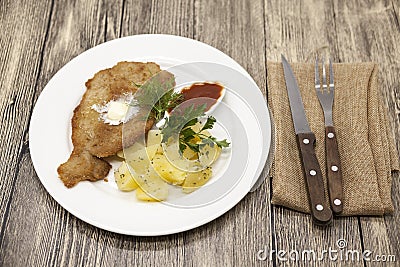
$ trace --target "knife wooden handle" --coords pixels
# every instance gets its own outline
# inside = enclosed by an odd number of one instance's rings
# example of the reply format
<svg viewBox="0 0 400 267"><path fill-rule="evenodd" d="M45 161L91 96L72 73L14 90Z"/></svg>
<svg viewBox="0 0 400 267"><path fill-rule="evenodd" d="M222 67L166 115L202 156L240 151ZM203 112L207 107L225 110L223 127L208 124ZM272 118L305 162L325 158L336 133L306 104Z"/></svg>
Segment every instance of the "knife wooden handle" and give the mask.
<svg viewBox="0 0 400 267"><path fill-rule="evenodd" d="M305 177L310 205L311 214L315 223L319 225L325 225L329 224L332 220L332 212L325 197L324 185L322 175L321 169L317 158L315 152L315 143L316 139L314 133L310 132L311 133L301 133L297 134L297 141L300 152L302 163L303 170Z"/></svg>
<svg viewBox="0 0 400 267"><path fill-rule="evenodd" d="M335 129L333 126L328 126L325 128L326 138L326 151L327 173L330 203L332 210L335 214L340 214L343 210L343 195L342 176L341 165L339 155L337 140Z"/></svg>

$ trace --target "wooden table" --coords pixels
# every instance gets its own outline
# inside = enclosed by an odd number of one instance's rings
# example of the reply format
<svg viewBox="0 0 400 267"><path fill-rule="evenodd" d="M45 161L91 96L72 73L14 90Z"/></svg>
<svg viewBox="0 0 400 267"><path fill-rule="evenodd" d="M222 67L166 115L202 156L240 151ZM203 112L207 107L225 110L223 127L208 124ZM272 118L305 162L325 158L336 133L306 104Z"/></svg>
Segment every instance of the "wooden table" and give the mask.
<svg viewBox="0 0 400 267"><path fill-rule="evenodd" d="M53 200L41 184L32 165L28 143L29 120L36 100L50 78L65 64L84 51L101 43L124 36L146 33L162 33L184 36L210 44L234 58L252 75L262 91L266 95L266 60L278 60L281 52L294 61L311 61L318 50L325 49L331 54L335 62L374 61L380 63L382 91L389 110L392 128L395 133L397 146L400 146L400 1L389 1L289 1L255 0L237 1L189 0L131 1L127 0L111 1L80 0L70 1L41 0L37 1L5 0L0 2L0 59L1 75L0 105L1 137L0 164L0 266L201 266L256 266L285 265L276 252L271 260L260 261L256 254L261 250L276 251L337 249L337 239L347 240L347 248L360 251L371 250L374 254L395 255L397 262L392 265L400 265L400 185L399 174L393 174L393 198L396 212L391 216L379 217L353 217L336 219L331 227L324 229L314 227L306 215L270 204L271 186L268 181L256 192L248 195L234 208L219 218L199 228L175 235L145 238L115 234L94 227L74 217ZM311 262L316 265L362 266L375 264L361 260L357 262L333 261L327 260ZM286 265L309 266L309 262L286 261Z"/></svg>

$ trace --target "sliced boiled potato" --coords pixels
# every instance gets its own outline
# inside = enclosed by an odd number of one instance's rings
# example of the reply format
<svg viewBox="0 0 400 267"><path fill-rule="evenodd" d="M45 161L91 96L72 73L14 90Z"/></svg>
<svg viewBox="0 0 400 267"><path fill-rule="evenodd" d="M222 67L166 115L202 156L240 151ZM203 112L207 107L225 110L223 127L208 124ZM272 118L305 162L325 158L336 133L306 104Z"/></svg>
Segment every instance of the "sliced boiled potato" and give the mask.
<svg viewBox="0 0 400 267"><path fill-rule="evenodd" d="M147 153L149 159L152 160L156 154L158 150L161 146L160 144L157 144L153 145L146 147Z"/></svg>
<svg viewBox="0 0 400 267"><path fill-rule="evenodd" d="M191 126L190 126L195 132L199 132L203 126L203 124L199 122L197 122L197 123Z"/></svg>
<svg viewBox="0 0 400 267"><path fill-rule="evenodd" d="M190 160L194 160L198 158L198 153L187 147L184 151L183 153L183 157L186 159Z"/></svg>
<svg viewBox="0 0 400 267"><path fill-rule="evenodd" d="M160 130L149 130L147 136L147 141L146 146L148 147L154 145L160 145L162 140L162 135Z"/></svg>
<svg viewBox="0 0 400 267"><path fill-rule="evenodd" d="M118 151L116 155L121 158L124 159L124 154L123 150L119 151Z"/></svg>
<svg viewBox="0 0 400 267"><path fill-rule="evenodd" d="M188 158L182 156L179 150L177 142L172 142L167 145L163 144L163 154L171 164L177 168L178 169L183 170L189 172L196 172L201 170L204 169L201 165L198 159L194 158L195 159L186 159ZM186 152L189 153L191 152Z"/></svg>
<svg viewBox="0 0 400 267"><path fill-rule="evenodd" d="M146 170L145 175L140 175L137 179L139 187L136 191L136 195L137 199L144 201L162 201L167 199L168 195L168 184L156 173L152 167L151 167Z"/></svg>
<svg viewBox="0 0 400 267"><path fill-rule="evenodd" d="M203 128L204 124L200 122L197 122L195 125L191 126L190 126L193 130L194 131L197 133ZM209 131L205 130L204 130L200 133L206 135L211 135ZM200 137L199 139L195 140L196 141L200 141Z"/></svg>
<svg viewBox="0 0 400 267"><path fill-rule="evenodd" d="M148 133L146 147L150 148L150 147L154 149L155 147L152 146L157 145L157 149L161 145L162 135L160 130L150 130ZM118 152L117 151L117 156L121 158L125 158L126 156L134 153L138 151L143 149L145 146L141 143L138 142L133 144L133 145ZM151 148L149 151L149 158L151 158L155 155L153 155L153 151Z"/></svg>
<svg viewBox="0 0 400 267"><path fill-rule="evenodd" d="M173 142L173 139L169 140L168 144L162 144L162 135L160 130L149 130L147 137L146 147L140 143L136 143L132 146L125 149L116 155L126 159L114 173L116 184L121 191L131 191L136 189L136 195L138 200L147 201L162 201L167 199L168 195L169 184L177 185L181 185L183 193L190 193L207 183L212 176L212 171L211 166L220 155L222 149L214 144L202 144L200 138L196 137L196 139L190 141L200 144L198 153L188 148L181 154L179 150L178 142ZM196 132L199 132L203 126L200 122L190 127ZM201 131L205 135L210 135L209 131Z"/></svg>
<svg viewBox="0 0 400 267"><path fill-rule="evenodd" d="M159 155L163 154L163 149L162 145L160 145L157 150L156 153L157 154L161 154Z"/></svg>
<svg viewBox="0 0 400 267"><path fill-rule="evenodd" d="M199 157L199 161L202 166L206 167L210 166L217 160L221 153L221 148L219 147L215 144L204 144L199 146L199 154L198 152Z"/></svg>
<svg viewBox="0 0 400 267"><path fill-rule="evenodd" d="M157 192L158 196L156 198L153 194L149 194L143 190L139 187L136 191L136 196L138 200L152 202L158 202L166 200L168 195L168 190L158 190Z"/></svg>
<svg viewBox="0 0 400 267"><path fill-rule="evenodd" d="M171 161L177 160L178 159L182 159L182 156L180 155L177 142L171 142L171 141L166 144L162 144L163 149L162 153L165 157Z"/></svg>
<svg viewBox="0 0 400 267"><path fill-rule="evenodd" d="M143 174L150 164L150 162L156 154L157 151L160 145L156 144L148 147L142 147L142 148L131 153L131 151L125 152L125 156L128 163L136 173L141 174Z"/></svg>
<svg viewBox="0 0 400 267"><path fill-rule="evenodd" d="M136 191L136 196L138 200L144 201L155 202L160 201L155 198L154 198L149 195L139 187Z"/></svg>
<svg viewBox="0 0 400 267"><path fill-rule="evenodd" d="M117 151L117 156L121 158L125 158L131 154L135 153L137 151L142 150L145 146L142 144L138 142L136 144L135 142L132 146L125 148L123 148L125 149L118 152Z"/></svg>
<svg viewBox="0 0 400 267"><path fill-rule="evenodd" d="M119 190L124 191L131 191L135 190L138 186L132 174L129 170L127 165L125 161L123 161L119 168L114 172L114 178Z"/></svg>
<svg viewBox="0 0 400 267"><path fill-rule="evenodd" d="M194 191L208 182L212 175L212 171L211 167L209 167L199 172L196 172L188 173L184 182L182 185L182 191L185 193L190 193Z"/></svg>
<svg viewBox="0 0 400 267"><path fill-rule="evenodd" d="M178 185L182 184L185 179L187 173L173 166L165 156L156 154L152 161L152 165L154 169L160 176L163 179L169 183L176 185Z"/></svg>
<svg viewBox="0 0 400 267"><path fill-rule="evenodd" d="M133 153L128 155L126 153L126 160L129 165L134 171L137 175L140 175L145 174L150 164L150 161L146 148L137 151Z"/></svg>

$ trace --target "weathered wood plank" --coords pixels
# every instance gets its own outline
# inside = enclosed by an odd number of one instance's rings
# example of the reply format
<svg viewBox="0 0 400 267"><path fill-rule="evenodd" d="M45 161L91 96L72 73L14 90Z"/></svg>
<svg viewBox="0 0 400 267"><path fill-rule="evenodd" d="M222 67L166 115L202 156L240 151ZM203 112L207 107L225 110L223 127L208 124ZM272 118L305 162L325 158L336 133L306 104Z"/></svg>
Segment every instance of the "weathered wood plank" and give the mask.
<svg viewBox="0 0 400 267"><path fill-rule="evenodd" d="M257 252L266 247L271 247L272 240L270 227L271 215L270 217L269 183L266 183L256 193L250 194L228 213L203 227L185 233L185 253L188 264L198 266L245 266L272 265L270 261L261 262L257 258ZM252 76L265 95L266 74L265 69L265 48L263 16L263 1L195 1L195 23L194 37L198 40L214 46L238 61Z"/></svg>
<svg viewBox="0 0 400 267"><path fill-rule="evenodd" d="M335 12L337 20L338 38L338 42L340 46L340 59L343 61L374 61L379 64L380 72L380 81L382 93L389 111L389 118L392 128L396 132L397 147L399 147L400 133L399 109L400 81L398 73L400 72L400 54L397 52L400 48L400 34L398 20L396 13L396 7L391 1L383 1L371 2L357 1L349 2L335 1ZM399 210L400 204L400 197L398 192L400 185L399 174L394 174L393 181L392 197L394 202L395 210L393 216L377 217L379 218L363 217L360 219L364 243L364 248L373 251L373 255L394 254L398 260L400 257L400 240L399 236L400 226L400 214ZM367 266L375 264L367 262Z"/></svg>
<svg viewBox="0 0 400 267"><path fill-rule="evenodd" d="M52 198L45 190L37 177L32 165L29 155L29 150L25 150L21 162L21 167L18 173L16 184L16 195L11 204L9 219L4 240L4 244L1 253L1 257L5 266L94 266L94 262L98 237L98 229L82 222L71 215L55 202Z"/></svg>
<svg viewBox="0 0 400 267"><path fill-rule="evenodd" d="M75 0L77 1L69 1L62 3L55 2L54 12L49 35L47 48L43 57L44 64L42 73L38 82L36 97L38 96L52 76L63 66L73 58L85 51L93 47L106 41L111 40L120 35L121 12L122 8L122 0L111 3L107 1L88 1L90 2Z"/></svg>
<svg viewBox="0 0 400 267"><path fill-rule="evenodd" d="M51 1L45 1L35 2L28 5L23 1L2 1L0 8L0 23L1 27L0 38L1 49L0 54L0 67L2 75L0 77L0 141L0 178L0 190L1 194L0 199L0 247L2 247L4 234L14 190L15 176L19 167L18 163L20 154L24 143L24 137L29 121L32 100L34 93L38 72L41 65L41 52L43 48L46 36L46 32L48 27L48 20L51 10ZM2 260L0 256L0 266Z"/></svg>
<svg viewBox="0 0 400 267"><path fill-rule="evenodd" d="M395 25L395 29L397 29L397 31L400 31L400 2L395 0L392 0L391 3L393 10L394 14Z"/></svg>
<svg viewBox="0 0 400 267"><path fill-rule="evenodd" d="M305 62L313 62L316 53L329 54L335 61L340 57L337 39L335 20L332 8L331 2L327 1L271 1L267 0L265 9L267 40L267 55L269 60L280 61L280 54L283 53L290 61ZM282 250L288 252L292 250L314 250L317 254L330 248L337 249L337 240L344 239L348 242L348 249L362 250L357 218L338 218L334 220L333 225L324 229L313 226L310 216L289 210L274 205L273 210L276 239L276 250ZM328 266L332 265L339 266L346 266L347 262L330 260L326 255L322 261L318 260L313 261L314 264ZM303 261L282 261L276 256L277 265L285 265L308 266L311 262ZM351 263L355 266L363 266L362 261Z"/></svg>
<svg viewBox="0 0 400 267"><path fill-rule="evenodd" d="M10 215L4 231L4 243L0 252L0 258L11 265L18 265L23 266L27 262L39 266L49 266L60 265L69 266L86 265L95 266L98 240L100 231L96 228L86 224L72 216L56 203L44 190L34 172L28 156L29 151L25 148L19 170L16 179L14 195L10 202ZM38 31L38 23L35 18L24 21L25 29L30 32L18 34L21 39L16 41L20 44L26 43L26 47L31 49L26 52L23 44L19 49L21 59L32 53L34 57L25 59L35 63L35 56L44 63L40 66L30 67L28 73L22 76L36 75L29 88L20 91L28 95L29 99L19 99L15 101L18 107L23 104L27 110L24 114L24 118L28 120L33 103L52 75L72 58L91 47L119 35L121 16L122 2L118 3L91 1L75 1L63 2L55 1L48 36ZM30 14L25 14L21 11L13 16L28 17L35 11L38 18L48 21L49 13L47 9L51 9L52 5L48 3L40 7L41 13L35 10L25 10ZM41 43L33 36L47 37L44 52L40 54L40 49L35 49L36 42ZM24 126L27 131L27 123L17 123L19 118L15 115L15 125ZM24 66L24 61L15 61L11 65ZM17 131L14 136L18 137L24 134ZM14 83L19 82L15 78L18 72L14 74ZM15 21L11 16L8 21ZM35 230L31 236L33 225ZM37 74L39 79L36 84ZM19 6L24 5L15 3Z"/></svg>
<svg viewBox="0 0 400 267"><path fill-rule="evenodd" d="M124 1L124 7L122 11L121 36L127 36L137 34L145 34L150 33L150 28L152 13L152 1L137 1L131 0L129 1Z"/></svg>
<svg viewBox="0 0 400 267"><path fill-rule="evenodd" d="M42 89L54 73L75 56L94 46L117 37L120 35L121 14L123 2L119 1L112 2L108 1L71 1L66 3L62 2L56 2L54 9L54 19L51 25L51 34L49 35L47 48L44 55L45 64L43 66L43 74L40 79L38 89ZM53 222L60 230L64 239L57 238L51 239L54 243L49 245L50 247L55 246L59 247L59 253L50 256L55 258L55 263L65 266L75 266L80 265L91 266L95 266L97 262L98 251L99 247L98 241L102 235L102 231L83 222L68 213L57 205L59 212L62 216Z"/></svg>
<svg viewBox="0 0 400 267"><path fill-rule="evenodd" d="M126 1L124 7L124 11L122 27L122 36L127 36L135 34L173 34L191 38L193 37L194 9L193 1L171 1L164 0L160 1Z"/></svg>
<svg viewBox="0 0 400 267"><path fill-rule="evenodd" d="M170 34L177 35L190 38L193 38L194 24L194 0L186 1L180 1L159 0L157 1L153 1L152 9L151 10L152 14L151 19L150 29L149 33L158 34Z"/></svg>
<svg viewBox="0 0 400 267"><path fill-rule="evenodd" d="M318 1L286 2L271 1L186 1L182 0L166 1L75 1L55 1L47 40L46 31L52 8L51 1L25 2L0 1L0 24L2 28L0 35L0 69L3 74L0 78L0 148L0 219L2 227L0 238L0 266L116 266L120 265L143 266L173 265L178 266L229 266L286 265L275 256L274 261L259 261L256 254L260 249L275 250L337 249L336 242L340 237L347 240L349 249L372 249L375 253L394 254L399 258L400 192L399 174L394 175L393 194L396 214L383 218L360 218L360 229L356 218L340 218L327 230L313 227L308 216L282 208L270 206L270 184L264 184L258 191L249 195L228 213L204 226L184 233L164 237L142 238L119 235L98 229L75 218L56 203L41 185L33 169L26 142L30 114L33 103L42 89L55 72L71 59L85 50L105 41L122 36L144 33L160 33L175 34L194 38L214 46L231 56L247 69L265 94L265 50L269 59L278 60L281 52L292 60L311 61L316 51L328 51L336 61L374 60L380 62L384 95L390 111L390 119L396 134L397 146L400 147L399 56L399 1L351 2L336 1L332 4ZM304 262L286 262L287 265L309 265ZM323 264L347 265L343 262L323 262ZM363 248L360 242L360 230L364 238Z"/></svg>
<svg viewBox="0 0 400 267"><path fill-rule="evenodd" d="M391 124L394 130L397 150L400 151L400 83L398 74L400 66L399 68L398 62L400 61L399 56L396 50L392 50L391 56L393 55L397 56L397 61L392 62L397 62L396 66L397 68L391 70L390 77L397 79L391 82L389 89L385 95L385 98L388 102ZM399 236L400 228L399 230L400 218L400 173L395 173L392 177L393 181L392 190L392 194L395 212L392 217L387 215L385 218L385 223L387 228L389 228L388 234L391 241L392 246L389 251L394 253L398 262L400 258L400 240ZM392 0L393 15L393 19L391 19L394 25L391 30L391 32L395 32L395 37L397 48L400 43L400 1Z"/></svg>
<svg viewBox="0 0 400 267"><path fill-rule="evenodd" d="M193 1L126 1L124 6L122 30L121 35L126 36L137 34L150 33L157 33L172 34L190 37L193 35ZM107 247L105 253L101 256L105 259L103 263L107 266L114 261L117 262L123 259L123 263L129 266L137 265L144 266L158 266L172 263L176 266L184 266L185 259L184 242L184 238L183 234L178 234L160 237L154 237L144 238L123 236L121 241L120 236L112 234L106 234L103 239L110 243L114 243L114 246L124 248L121 250L111 249Z"/></svg>
<svg viewBox="0 0 400 267"><path fill-rule="evenodd" d="M69 266L83 265L94 266L111 266L115 264L138 265L159 265L166 262L179 262L183 255L181 247L183 238L178 235L168 237L152 238L139 238L123 236L106 232L86 224L67 213L55 203L59 209L57 213L61 215L53 222L55 226L48 233L60 233L64 238L53 239L44 232L40 238L52 241L47 243L41 253L35 252L45 259L52 258L54 263ZM49 38L49 48L44 55L47 59L43 76L41 80L44 86L52 75L52 71L57 70L73 57L87 49L105 40L113 38L119 34L120 29L126 29L118 26L118 22L126 20L120 15L125 14L128 21L130 17L151 18L151 10L154 10L154 14L158 14L157 7L150 8L144 7L139 9L136 3L126 5L123 13L121 13L122 5L116 7L102 3L81 2L62 6L56 5L54 12L58 19L51 25L54 32ZM58 247L57 251L49 255L40 255L49 251L52 246ZM180 10L170 10L176 17ZM147 27L146 21L140 22L139 26ZM80 42L74 41L77 35L81 36ZM133 30L128 35L140 33ZM25 195L21 189L21 196ZM78 21L73 18L80 17ZM61 45L58 40L63 41ZM128 9L133 6L133 10Z"/></svg>

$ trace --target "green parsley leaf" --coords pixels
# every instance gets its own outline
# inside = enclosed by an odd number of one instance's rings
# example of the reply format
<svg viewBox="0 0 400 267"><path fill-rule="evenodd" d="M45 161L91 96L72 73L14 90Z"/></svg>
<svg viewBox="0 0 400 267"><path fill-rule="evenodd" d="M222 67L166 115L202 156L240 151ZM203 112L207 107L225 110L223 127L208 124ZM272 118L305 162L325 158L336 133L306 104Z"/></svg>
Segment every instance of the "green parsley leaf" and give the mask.
<svg viewBox="0 0 400 267"><path fill-rule="evenodd" d="M183 101L183 94L174 92L174 88L175 82L174 75L165 81L163 75L157 73L157 75L148 80L144 85L140 85L139 89L135 95L135 98L139 106L147 108L150 110L150 116L158 121L164 117L166 111L174 108L178 105Z"/></svg>
<svg viewBox="0 0 400 267"><path fill-rule="evenodd" d="M198 118L202 117L206 108L206 104L199 106L192 105L185 108L183 110L177 107L167 120L162 130L163 138L162 142L168 142L169 138L175 136L179 136L179 149L182 154L187 147L197 153L199 153L201 147L207 145L213 147L216 145L221 148L224 147L229 147L230 143L226 139L222 140L217 140L214 136L204 135L203 130L212 129L216 120L213 116L209 116L201 129L197 132L191 127L199 121ZM202 140L199 143L193 140L198 140Z"/></svg>
<svg viewBox="0 0 400 267"><path fill-rule="evenodd" d="M166 122L162 131L163 137L162 142L168 142L169 138L175 135L178 135L180 131L188 127L186 124L189 124L194 123L193 126L197 122L197 118L203 116L205 111L206 105L202 105L200 106L194 107L194 105L190 105L184 109L178 106L171 114L169 118L166 119ZM196 118L196 122L194 121Z"/></svg>
<svg viewBox="0 0 400 267"><path fill-rule="evenodd" d="M189 148L195 152L197 152L198 154L199 150L199 144L196 144L188 142L188 143L185 144L189 147ZM180 152L183 153L183 151Z"/></svg>
<svg viewBox="0 0 400 267"><path fill-rule="evenodd" d="M179 133L184 136L182 137L184 138L189 137L193 137L196 133L192 128L188 127L186 128L185 128Z"/></svg>
<svg viewBox="0 0 400 267"><path fill-rule="evenodd" d="M198 122L198 118L194 118L194 119L188 121L184 126L185 127L189 127L194 125Z"/></svg>
<svg viewBox="0 0 400 267"><path fill-rule="evenodd" d="M209 116L207 119L207 120L201 130L202 131L208 129L212 129L216 120L213 116Z"/></svg>
<svg viewBox="0 0 400 267"><path fill-rule="evenodd" d="M229 147L230 143L226 141L228 140L225 139L224 140L218 141L217 140L215 141L216 145L220 147L220 148L225 147Z"/></svg>

